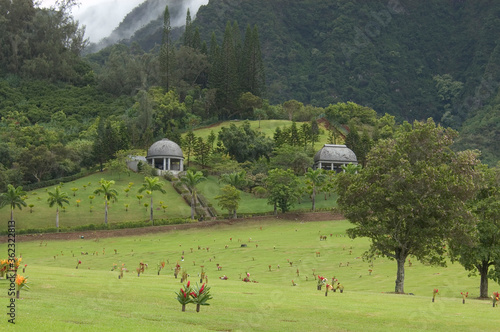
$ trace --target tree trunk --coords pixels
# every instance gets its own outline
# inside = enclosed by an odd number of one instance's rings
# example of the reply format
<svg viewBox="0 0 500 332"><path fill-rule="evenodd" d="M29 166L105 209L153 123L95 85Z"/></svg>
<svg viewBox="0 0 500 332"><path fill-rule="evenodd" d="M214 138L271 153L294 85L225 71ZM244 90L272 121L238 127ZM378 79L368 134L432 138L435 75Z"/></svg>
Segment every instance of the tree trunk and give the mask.
<svg viewBox="0 0 500 332"><path fill-rule="evenodd" d="M195 207L194 202L194 195L192 191L191 197L192 195L191 200L191 219L194 220L194 211Z"/></svg>
<svg viewBox="0 0 500 332"><path fill-rule="evenodd" d="M185 312L185 309L186 305L184 304L182 304L182 311Z"/></svg>
<svg viewBox="0 0 500 332"><path fill-rule="evenodd" d="M312 210L314 213L315 209L315 199L316 193L316 189L314 186L312 196Z"/></svg>
<svg viewBox="0 0 500 332"><path fill-rule="evenodd" d="M200 310L200 304L197 304L196 308L196 312L199 312Z"/></svg>
<svg viewBox="0 0 500 332"><path fill-rule="evenodd" d="M395 283L395 292L398 293L403 294L404 292L404 283L405 271L404 266L406 259L407 255L403 253L403 250L399 249L396 250L397 272L397 277Z"/></svg>
<svg viewBox="0 0 500 332"><path fill-rule="evenodd" d="M237 213L236 208L233 212L233 219L237 219Z"/></svg>
<svg viewBox="0 0 500 332"><path fill-rule="evenodd" d="M59 210L60 209L56 208L56 228L59 228Z"/></svg>
<svg viewBox="0 0 500 332"><path fill-rule="evenodd" d="M107 226L108 220L108 202L106 198L105 203L105 223Z"/></svg>
<svg viewBox="0 0 500 332"><path fill-rule="evenodd" d="M481 265L477 266L478 270L480 274L480 298L488 298L488 272L489 266L487 261L483 261L482 260Z"/></svg>
<svg viewBox="0 0 500 332"><path fill-rule="evenodd" d="M153 211L153 198L151 194L150 207L150 220L154 226Z"/></svg>

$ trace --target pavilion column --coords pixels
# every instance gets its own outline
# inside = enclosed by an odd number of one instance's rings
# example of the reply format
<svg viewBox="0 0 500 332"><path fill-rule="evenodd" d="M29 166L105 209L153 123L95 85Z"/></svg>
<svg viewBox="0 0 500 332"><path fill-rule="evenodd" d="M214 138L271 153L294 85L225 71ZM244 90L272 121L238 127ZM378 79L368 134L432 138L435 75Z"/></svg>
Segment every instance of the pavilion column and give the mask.
<svg viewBox="0 0 500 332"><path fill-rule="evenodd" d="M168 169L170 172L171 168L171 158L168 158Z"/></svg>
<svg viewBox="0 0 500 332"><path fill-rule="evenodd" d="M183 171L183 159L180 159L180 166L179 171Z"/></svg>
<svg viewBox="0 0 500 332"><path fill-rule="evenodd" d="M163 158L163 170L167 170L166 166L167 166L166 162L166 158Z"/></svg>
<svg viewBox="0 0 500 332"><path fill-rule="evenodd" d="M151 165L154 169L155 167L155 160L153 157L151 160L152 164Z"/></svg>
<svg viewBox="0 0 500 332"><path fill-rule="evenodd" d="M322 169L322 164L323 163L319 162L319 169Z"/></svg>

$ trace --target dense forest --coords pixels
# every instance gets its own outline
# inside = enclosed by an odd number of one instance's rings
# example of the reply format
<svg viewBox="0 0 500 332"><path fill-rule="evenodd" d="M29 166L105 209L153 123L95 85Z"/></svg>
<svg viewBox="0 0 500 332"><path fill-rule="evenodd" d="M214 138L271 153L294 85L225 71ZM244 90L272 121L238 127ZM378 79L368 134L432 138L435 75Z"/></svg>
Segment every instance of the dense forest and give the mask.
<svg viewBox="0 0 500 332"><path fill-rule="evenodd" d="M229 119L285 119L306 122L284 142L291 146L307 146L294 140L315 140L318 119L327 119L332 125L332 142L343 135L361 160L372 142L390 135L396 122L432 117L443 125L452 127L462 133L456 149L473 148L481 149L483 161L491 165L498 161L500 102L498 98L498 37L500 4L490 1L352 1L213 0L201 7L193 21L189 12L185 13L185 25L180 29L171 27L171 15L179 15L179 6L165 7L150 24L138 29L132 37L95 52L84 38L84 33L69 13L74 0L63 1L51 9L38 8L31 0L0 0L0 183L0 192L10 183L17 185L35 183L77 174L83 170L108 163L122 150L146 148L157 139L167 136L204 156L230 154L229 131L218 133L218 143L182 140L180 135L197 127ZM231 155L238 162L253 161L261 167L256 156L268 161L285 151L279 133L267 140L248 130L243 133L262 149L246 157ZM115 38L141 13L152 7L151 0L143 3L128 15L114 33Z"/></svg>

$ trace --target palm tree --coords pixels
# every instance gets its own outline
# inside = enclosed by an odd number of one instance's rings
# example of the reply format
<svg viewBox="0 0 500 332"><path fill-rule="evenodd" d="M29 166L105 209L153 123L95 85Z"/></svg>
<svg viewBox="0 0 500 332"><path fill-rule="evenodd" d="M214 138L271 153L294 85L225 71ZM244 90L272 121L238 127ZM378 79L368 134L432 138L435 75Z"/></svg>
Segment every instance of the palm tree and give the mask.
<svg viewBox="0 0 500 332"><path fill-rule="evenodd" d="M49 207L54 207L52 206L56 205L56 228L59 228L59 207L61 207L62 208L64 204L69 204L69 198L66 192L61 192L59 186L56 186L54 192L48 192L49 197L48 198Z"/></svg>
<svg viewBox="0 0 500 332"><path fill-rule="evenodd" d="M8 204L11 210L11 221L14 221L13 216L13 212L16 207L22 210L22 206L27 207L24 197L27 193L22 190L22 186L18 186L16 189L12 184L8 184L7 192L0 194L0 208Z"/></svg>
<svg viewBox="0 0 500 332"><path fill-rule="evenodd" d="M248 183L246 179L246 172L243 170L239 172L237 172L222 174L221 179L221 181L225 183L233 186L238 189L242 190Z"/></svg>
<svg viewBox="0 0 500 332"><path fill-rule="evenodd" d="M201 182L206 180L206 177L204 177L202 172L198 171L196 173L191 170L188 170L185 175L181 177L181 182L185 184L189 189L191 192L191 219L194 219L194 214L196 198L196 185L197 185Z"/></svg>
<svg viewBox="0 0 500 332"><path fill-rule="evenodd" d="M318 169L314 170L312 168L308 168L307 173L306 171L305 176L309 181L309 182L312 187L312 211L315 211L315 200L316 192L317 188L323 184L326 178L326 175L324 174L322 169Z"/></svg>
<svg viewBox="0 0 500 332"><path fill-rule="evenodd" d="M351 174L357 174L362 169L362 165L358 164L354 164L350 163L346 165L342 165L341 168L344 172Z"/></svg>
<svg viewBox="0 0 500 332"><path fill-rule="evenodd" d="M150 220L153 224L154 226L153 211L153 192L155 191L159 191L164 194L167 192L161 187L163 187L163 183L159 181L159 179L155 177L145 177L144 182L138 192L141 193L146 190L147 193L150 193Z"/></svg>
<svg viewBox="0 0 500 332"><path fill-rule="evenodd" d="M110 187L114 184L115 184L115 181L109 181L102 179L99 181L100 187L94 191L94 194L103 194L105 199L105 223L107 226L108 218L108 204L109 200L114 199L115 199L118 194L118 192L114 189Z"/></svg>

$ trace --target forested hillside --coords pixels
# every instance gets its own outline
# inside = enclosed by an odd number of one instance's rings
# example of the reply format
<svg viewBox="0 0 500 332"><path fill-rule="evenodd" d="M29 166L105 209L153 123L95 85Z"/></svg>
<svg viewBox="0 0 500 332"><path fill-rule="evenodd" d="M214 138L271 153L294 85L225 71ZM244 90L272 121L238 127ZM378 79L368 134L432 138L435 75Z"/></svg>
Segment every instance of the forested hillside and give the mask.
<svg viewBox="0 0 500 332"><path fill-rule="evenodd" d="M298 157L297 149L302 146L305 161L315 152L306 149L318 134L318 119L331 121L331 142L346 141L362 161L372 143L391 134L396 123L431 117L462 132L456 149L475 148L482 150L482 160L492 166L499 160L498 146L500 138L499 55L500 5L492 1L411 1L251 0L213 0L200 8L195 19L185 12L185 27L176 30L172 27L171 16L179 17L179 7L167 8L151 17L160 17L137 31L132 38L83 56L87 44L81 29L70 15L71 0L50 9L41 9L28 0L0 0L0 192L9 184L31 184L73 175L83 170L109 164L124 150L147 147L158 138L169 137L211 166L229 154L231 140L224 141L224 132L212 134L211 141L181 140L181 134L221 120L244 119L285 119L304 122L300 128L295 125L286 129L288 139L279 139L279 132L272 139L248 130L244 133L260 149L259 156L268 161L283 153ZM121 30L138 15L146 17L149 1L134 10L120 25ZM256 162L255 153L237 161ZM265 169L259 161L256 172ZM235 131L235 137L244 137Z"/></svg>
<svg viewBox="0 0 500 332"><path fill-rule="evenodd" d="M222 42L224 28L227 21L236 22L242 28L248 24L258 26L267 86L266 98L272 103L280 103L292 99L315 106L323 107L340 102L351 101L374 108L379 114L390 113L400 121L432 117L443 124L463 131L459 146L481 148L484 158L490 162L498 161L492 145L500 139L499 135L495 97L498 91L500 77L498 40L500 35L500 3L486 0L477 1L453 0L430 1L384 0L367 1L359 0L272 0L233 0L211 0L209 5L200 7L193 25L199 28L201 39L209 43L212 32L216 33L217 42ZM144 46L152 44L136 35L133 40ZM482 139L483 133L488 133L488 137ZM158 44L160 34L156 32Z"/></svg>

